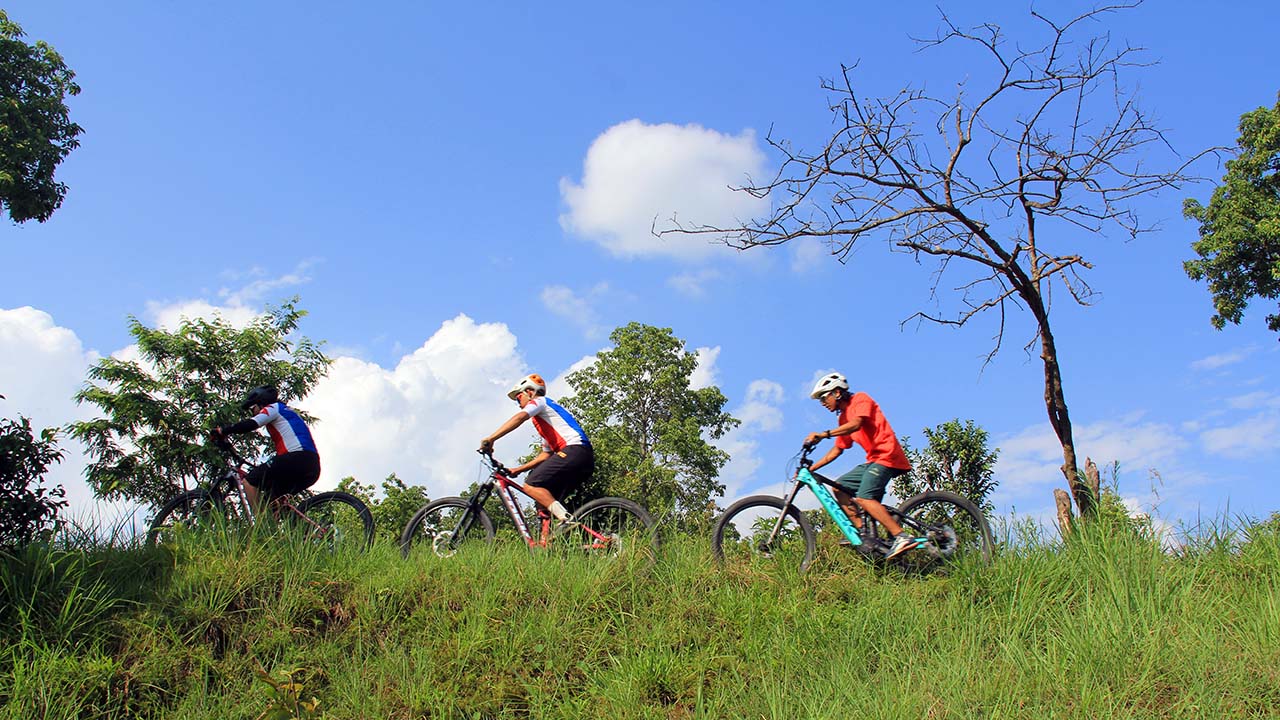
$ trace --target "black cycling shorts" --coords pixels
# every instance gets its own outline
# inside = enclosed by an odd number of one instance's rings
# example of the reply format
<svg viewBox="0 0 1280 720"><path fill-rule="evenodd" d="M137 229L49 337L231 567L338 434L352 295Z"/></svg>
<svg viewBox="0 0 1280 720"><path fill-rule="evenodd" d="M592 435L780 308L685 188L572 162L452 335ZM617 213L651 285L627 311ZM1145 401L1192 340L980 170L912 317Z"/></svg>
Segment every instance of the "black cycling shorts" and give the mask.
<svg viewBox="0 0 1280 720"><path fill-rule="evenodd" d="M321 467L318 453L304 450L281 454L269 461L253 468L247 474L246 481L269 497L275 497L298 492L313 485L319 478Z"/></svg>
<svg viewBox="0 0 1280 720"><path fill-rule="evenodd" d="M590 445L570 445L559 451L551 452L550 457L535 467L528 477L527 484L545 489L558 501L589 479L594 469L594 454Z"/></svg>

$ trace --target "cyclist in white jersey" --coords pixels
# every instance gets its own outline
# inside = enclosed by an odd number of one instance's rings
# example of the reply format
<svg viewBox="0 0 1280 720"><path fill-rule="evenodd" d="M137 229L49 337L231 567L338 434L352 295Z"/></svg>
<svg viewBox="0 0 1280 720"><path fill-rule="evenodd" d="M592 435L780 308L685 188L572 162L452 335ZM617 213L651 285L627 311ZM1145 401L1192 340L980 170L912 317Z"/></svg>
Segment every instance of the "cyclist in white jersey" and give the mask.
<svg viewBox="0 0 1280 720"><path fill-rule="evenodd" d="M546 397L546 385L540 375L530 374L515 384L507 396L520 405L522 409L480 442L480 450L491 452L494 442L529 420L533 421L535 428L542 439L542 452L527 463L509 469L510 476L514 477L527 471L532 471L525 485L526 493L562 523L572 523L573 519L559 501L589 478L594 470L594 453L588 438L578 422L567 410Z"/></svg>
<svg viewBox="0 0 1280 720"><path fill-rule="evenodd" d="M270 498L297 492L313 485L320 475L320 461L317 449L305 420L279 400L276 388L263 385L250 391L241 404L242 409L248 410L253 416L234 424L218 427L211 431L216 442L231 434L248 433L265 426L273 442L276 456L269 461L253 468L247 474L246 497L254 507L258 506L260 494L264 493Z"/></svg>

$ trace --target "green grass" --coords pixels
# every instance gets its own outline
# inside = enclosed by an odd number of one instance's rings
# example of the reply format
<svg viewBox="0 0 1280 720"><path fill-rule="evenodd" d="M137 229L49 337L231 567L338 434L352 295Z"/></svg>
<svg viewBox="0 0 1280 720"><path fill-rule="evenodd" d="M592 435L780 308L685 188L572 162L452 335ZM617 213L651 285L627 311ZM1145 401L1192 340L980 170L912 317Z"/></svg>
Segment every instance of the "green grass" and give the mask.
<svg viewBox="0 0 1280 720"><path fill-rule="evenodd" d="M405 562L391 544L377 544L368 554L333 554L268 535L246 538L222 532L187 538L174 551L73 542L73 549L32 548L0 559L0 716L15 718L257 718L267 711L309 713L293 701L319 699L316 717L349 718L926 718L1273 717L1280 704L1280 537L1273 531L1248 535L1216 529L1177 554L1127 534L1097 533L1063 547L1028 536L1010 544L989 567L964 567L946 577L908 578L863 564L853 554L825 544L808 575L715 566L704 541L670 542L657 563L532 555L516 544L467 550L445 561L418 554Z"/></svg>

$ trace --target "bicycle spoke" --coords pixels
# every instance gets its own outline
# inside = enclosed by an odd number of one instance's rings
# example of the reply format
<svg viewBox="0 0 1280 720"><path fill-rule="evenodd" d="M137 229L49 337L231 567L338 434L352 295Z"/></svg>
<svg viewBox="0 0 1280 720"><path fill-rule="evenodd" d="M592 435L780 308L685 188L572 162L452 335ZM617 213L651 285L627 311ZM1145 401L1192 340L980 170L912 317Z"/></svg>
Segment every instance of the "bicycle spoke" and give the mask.
<svg viewBox="0 0 1280 720"><path fill-rule="evenodd" d="M727 565L744 565L765 569L789 571L807 569L814 553L814 533L808 523L793 505L784 515L782 499L770 496L756 496L741 500L730 507L717 523L712 542L714 553Z"/></svg>

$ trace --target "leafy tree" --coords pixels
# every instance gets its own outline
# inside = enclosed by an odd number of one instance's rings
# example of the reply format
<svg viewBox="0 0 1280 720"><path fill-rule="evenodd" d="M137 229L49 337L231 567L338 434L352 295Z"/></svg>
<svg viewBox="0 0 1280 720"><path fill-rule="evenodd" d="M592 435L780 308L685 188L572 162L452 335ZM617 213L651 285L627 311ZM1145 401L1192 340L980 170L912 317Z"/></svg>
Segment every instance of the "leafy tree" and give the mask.
<svg viewBox="0 0 1280 720"><path fill-rule="evenodd" d="M1167 146L1163 134L1119 78L1144 64L1139 49L1112 42L1109 36L1083 34L1110 14L1133 5L1101 6L1062 23L1031 9L1039 31L1014 39L992 22L964 30L945 17L937 38L922 43L926 49L974 50L985 63L982 67L958 67L959 77L955 96L937 96L910 86L889 97L869 98L856 88L855 68L845 67L836 79L823 81L834 130L813 149L769 136L768 142L782 157L775 177L739 189L772 202L767 216L726 228L672 220L673 227L660 233L707 234L739 249L781 245L797 239L819 240L841 263L853 258L856 243L881 240L892 250L933 265L932 308L911 317L957 327L990 310L996 314L994 340L988 360L1000 350L1010 312L1025 308L1032 322L1026 347L1038 347L1044 370L1044 404L1065 458L1061 469L1082 512L1092 513L1093 496L1078 475L1076 453L1056 341L1050 321L1052 290L1087 306L1093 293L1082 273L1093 266L1083 254L1108 229L1130 237L1150 229L1139 222L1133 208L1135 198L1191 179L1184 171L1192 161L1156 157ZM954 297L938 292L944 282L954 287Z"/></svg>
<svg viewBox="0 0 1280 720"><path fill-rule="evenodd" d="M690 388L690 379L697 366L697 356L668 328L659 328L634 322L611 332L612 348L600 352L595 363L567 377L575 395L560 400L582 423L596 451L596 472L593 482L584 489L578 503L604 494L634 498L657 516L670 515L679 527L691 529L707 524L715 513L715 499L723 494L724 486L717 481L718 473L728 459L728 454L712 445L739 422L723 410L726 398L717 387Z"/></svg>
<svg viewBox="0 0 1280 720"><path fill-rule="evenodd" d="M1253 297L1275 299L1280 296L1280 99L1273 108L1260 107L1242 116L1239 123L1238 156L1226 163L1227 171L1222 184L1215 190L1207 208L1191 198L1185 201L1184 215L1199 222L1199 240L1191 245L1201 259L1187 261L1183 268L1193 280L1208 282L1216 312L1210 321L1220 330L1228 322L1239 325L1244 310ZM1280 312L1266 316L1268 328L1280 334Z"/></svg>
<svg viewBox="0 0 1280 720"><path fill-rule="evenodd" d="M999 483L994 477L994 467L1000 450L988 449L988 433L972 421L955 419L941 424L932 429L923 429L928 445L923 450L905 449L913 467L911 472L893 479L894 494L904 499L927 490L946 490L968 498L989 514L995 511L989 497Z"/></svg>
<svg viewBox="0 0 1280 720"><path fill-rule="evenodd" d="M293 336L305 311L296 308L296 297L279 308L271 308L241 330L220 319L184 319L177 331L148 328L131 316L130 327L141 361L107 357L89 370L89 380L76 397L78 402L96 405L106 416L70 425L71 434L84 443L92 460L86 469L87 480L98 495L105 498L128 498L157 505L223 466L224 459L204 441L213 426L236 421L244 415L237 404L252 386L275 384L285 401L304 397L326 371L330 361L313 341ZM257 433L236 439L255 448L251 453L267 452L270 439Z"/></svg>
<svg viewBox="0 0 1280 720"><path fill-rule="evenodd" d="M65 99L78 94L80 89L73 81L75 73L68 68L60 55L42 40L30 45L23 41L25 32L0 9L0 203L16 224L34 219L43 223L60 206L67 190L66 185L54 180L54 173L60 162L78 145L82 128L71 121Z"/></svg>
<svg viewBox="0 0 1280 720"><path fill-rule="evenodd" d="M28 418L20 416L19 420L0 419L0 548L18 547L49 536L57 527L59 510L66 506L64 489L60 486L49 489L43 488L41 479L50 464L62 461L63 453L57 446L55 429L45 429L36 438Z"/></svg>
<svg viewBox="0 0 1280 720"><path fill-rule="evenodd" d="M374 486L361 483L351 476L341 479L336 489L354 495L360 499L370 508L378 535L394 540L398 540L402 531L416 511L428 503L429 499L426 489L420 486L408 486L392 472L381 484L381 496L376 496Z"/></svg>

